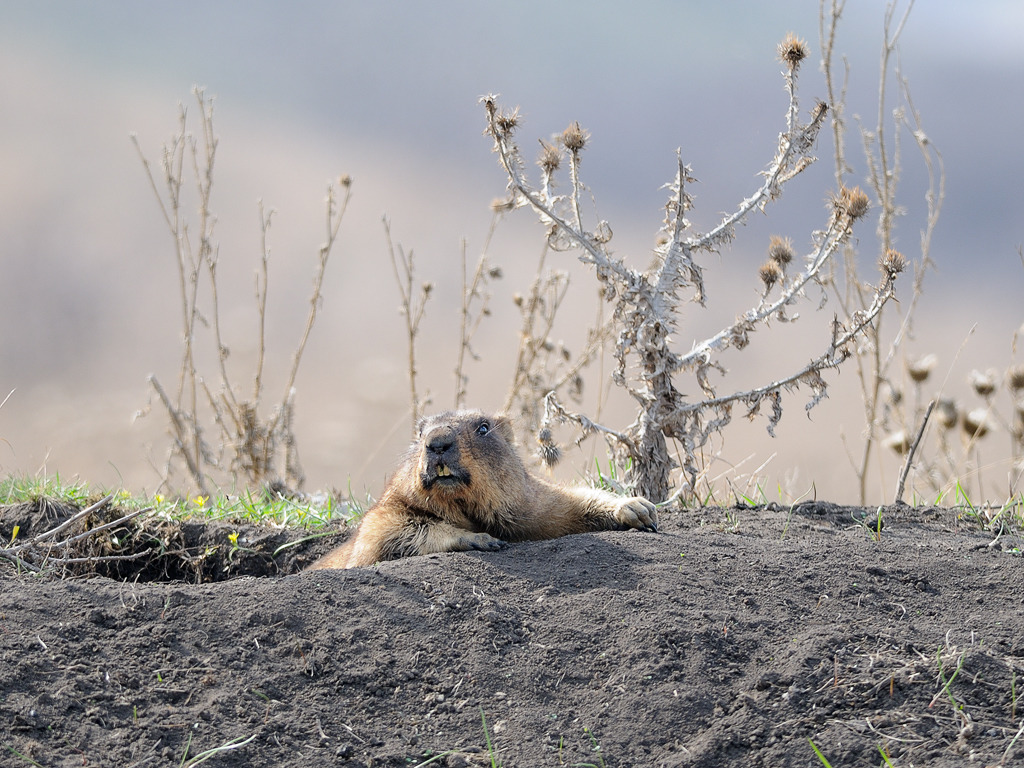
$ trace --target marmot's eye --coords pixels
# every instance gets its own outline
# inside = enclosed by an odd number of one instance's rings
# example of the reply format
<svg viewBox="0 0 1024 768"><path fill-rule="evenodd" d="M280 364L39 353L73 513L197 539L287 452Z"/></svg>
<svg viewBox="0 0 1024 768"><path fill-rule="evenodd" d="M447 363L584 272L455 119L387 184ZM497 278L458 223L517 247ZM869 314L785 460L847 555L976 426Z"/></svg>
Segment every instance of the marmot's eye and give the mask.
<svg viewBox="0 0 1024 768"><path fill-rule="evenodd" d="M486 422L481 423L476 430L476 434L482 436L487 434L490 430L490 425Z"/></svg>

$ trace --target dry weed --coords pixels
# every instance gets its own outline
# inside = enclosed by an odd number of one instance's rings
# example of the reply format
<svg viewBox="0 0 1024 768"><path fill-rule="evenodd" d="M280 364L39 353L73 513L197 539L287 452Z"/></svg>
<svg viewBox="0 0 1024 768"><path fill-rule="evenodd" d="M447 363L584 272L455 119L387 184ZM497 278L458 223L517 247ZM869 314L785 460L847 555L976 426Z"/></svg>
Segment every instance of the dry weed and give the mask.
<svg viewBox="0 0 1024 768"><path fill-rule="evenodd" d="M260 204L261 252L256 281L256 299L258 320L257 359L248 398L235 383L227 364L230 351L221 333L219 284L217 276L219 247L213 236L216 220L210 205L218 140L213 125L213 99L198 87L193 92L199 115L200 138L190 132L186 107L180 105L178 131L162 149L158 175L149 164L135 136L131 136L171 237L176 258L183 327L183 346L176 389L169 393L153 374L148 379L169 417L172 444L164 470L164 485L174 485L174 469L178 461L184 464L190 485L206 496L211 485L230 480L234 486L277 486L296 491L304 481L293 429L296 375L321 303L324 275L350 197L351 179L345 175L326 189L325 239L319 249L317 269L306 324L291 357L283 393L269 414L265 414L266 310L270 252L267 241L273 215ZM213 377L204 376L198 367L200 334L204 326L210 326L218 370ZM199 220L191 223L184 208L188 182L194 183ZM200 306L200 283L204 277L209 293L209 306Z"/></svg>

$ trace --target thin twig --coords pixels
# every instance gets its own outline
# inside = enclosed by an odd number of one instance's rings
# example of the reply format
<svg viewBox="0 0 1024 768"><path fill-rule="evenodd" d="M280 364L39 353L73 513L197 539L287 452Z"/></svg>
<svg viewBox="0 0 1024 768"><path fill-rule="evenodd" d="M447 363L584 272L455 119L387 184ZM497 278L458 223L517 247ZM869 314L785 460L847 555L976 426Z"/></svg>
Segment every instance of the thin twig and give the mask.
<svg viewBox="0 0 1024 768"><path fill-rule="evenodd" d="M339 229L351 197L351 184L343 184L345 193L340 205L337 209L334 188L332 183L328 188L326 202L326 240L319 248L319 264L314 283L314 288L310 300L310 308L300 341L293 354L292 364L281 401L280 414L291 397L300 362L307 343L319 309L325 271L329 257L336 241ZM270 427L271 431L276 427L279 416L272 418Z"/></svg>
<svg viewBox="0 0 1024 768"><path fill-rule="evenodd" d="M921 441L931 414L938 400L933 399L929 404L924 414L921 425L911 446L908 452L900 474L895 496L894 503L899 503L903 497L905 483L916 451Z"/></svg>
<svg viewBox="0 0 1024 768"><path fill-rule="evenodd" d="M382 220L384 225L386 242L395 280L400 292L402 312L406 320L408 359L408 374L410 389L411 428L414 435L420 418L422 405L417 390L416 339L427 301L432 289L432 284L428 282L422 284L418 303L413 297L413 290L412 286L415 273L414 254L412 250L407 252L392 241L389 218L385 215Z"/></svg>

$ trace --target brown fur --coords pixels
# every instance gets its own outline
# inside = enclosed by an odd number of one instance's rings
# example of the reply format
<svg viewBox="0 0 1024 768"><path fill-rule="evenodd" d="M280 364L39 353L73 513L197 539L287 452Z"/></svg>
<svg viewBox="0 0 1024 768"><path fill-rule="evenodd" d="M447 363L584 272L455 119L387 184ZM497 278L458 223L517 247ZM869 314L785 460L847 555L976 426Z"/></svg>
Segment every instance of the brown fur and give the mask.
<svg viewBox="0 0 1024 768"><path fill-rule="evenodd" d="M641 497L623 498L595 489L562 487L528 474L517 452L511 423L503 416L490 416L478 411L456 411L425 418L420 424L418 435L398 470L389 482L380 500L366 513L359 528L349 540L313 564L310 569L359 567L390 559L444 551L495 550L510 542L546 539L590 531L635 528L654 532L658 526L655 505Z"/></svg>

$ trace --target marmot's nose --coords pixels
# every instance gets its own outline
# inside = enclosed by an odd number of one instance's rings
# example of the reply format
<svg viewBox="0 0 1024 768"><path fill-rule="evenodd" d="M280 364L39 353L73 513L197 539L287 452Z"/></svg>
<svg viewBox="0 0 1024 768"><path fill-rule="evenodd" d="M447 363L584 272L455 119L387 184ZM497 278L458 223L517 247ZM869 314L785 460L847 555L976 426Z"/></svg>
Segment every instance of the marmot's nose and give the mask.
<svg viewBox="0 0 1024 768"><path fill-rule="evenodd" d="M454 437L449 433L443 433L428 437L427 450L431 453L438 455L442 455L452 448L455 442Z"/></svg>

